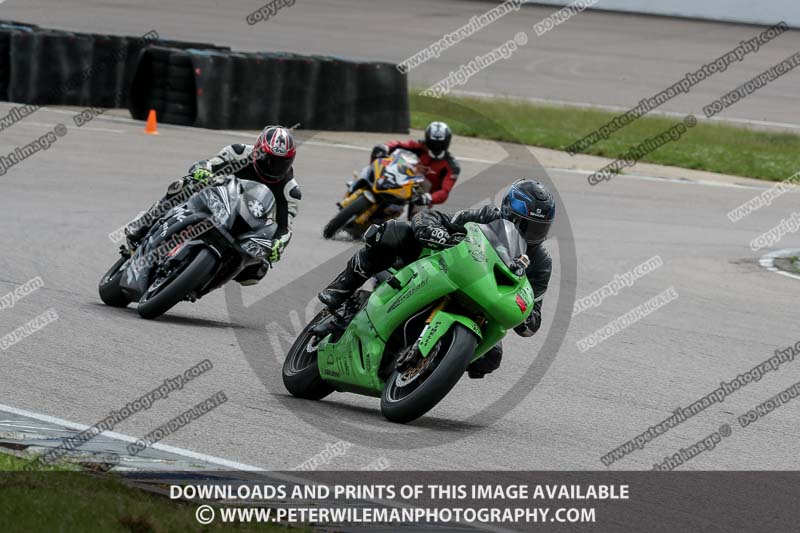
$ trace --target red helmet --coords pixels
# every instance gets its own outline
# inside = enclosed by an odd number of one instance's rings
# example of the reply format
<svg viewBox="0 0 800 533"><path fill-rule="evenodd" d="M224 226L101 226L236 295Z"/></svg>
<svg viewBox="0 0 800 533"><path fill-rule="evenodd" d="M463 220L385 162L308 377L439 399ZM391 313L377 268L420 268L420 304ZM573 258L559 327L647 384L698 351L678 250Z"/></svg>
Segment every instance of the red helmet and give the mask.
<svg viewBox="0 0 800 533"><path fill-rule="evenodd" d="M292 134L290 130L281 126L267 126L258 137L254 146L253 155L253 163L255 171L261 180L268 183L274 183L281 180L293 164L296 152L296 145Z"/></svg>

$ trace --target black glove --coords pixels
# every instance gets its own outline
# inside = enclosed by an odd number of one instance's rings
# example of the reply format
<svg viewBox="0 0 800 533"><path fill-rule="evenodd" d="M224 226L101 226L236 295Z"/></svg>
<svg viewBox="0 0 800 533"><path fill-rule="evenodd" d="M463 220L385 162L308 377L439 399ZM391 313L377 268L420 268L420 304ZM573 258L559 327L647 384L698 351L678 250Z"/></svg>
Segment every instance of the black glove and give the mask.
<svg viewBox="0 0 800 533"><path fill-rule="evenodd" d="M541 324L541 313L534 308L531 313L522 324L514 327L514 331L520 336L525 337L533 336L538 330Z"/></svg>
<svg viewBox="0 0 800 533"><path fill-rule="evenodd" d="M376 145L372 150L370 158L371 163L375 159L387 157L389 154L388 148L384 145Z"/></svg>
<svg viewBox="0 0 800 533"><path fill-rule="evenodd" d="M432 204L432 197L430 193L421 193L412 198L411 203L415 205L424 206L428 206Z"/></svg>
<svg viewBox="0 0 800 533"><path fill-rule="evenodd" d="M417 232L417 239L425 245L434 249L443 249L450 241L451 237L448 231L444 228L440 226L428 226L419 229Z"/></svg>
<svg viewBox="0 0 800 533"><path fill-rule="evenodd" d="M451 235L449 242L450 245L455 245L459 244L466 238L466 234L462 233L456 233Z"/></svg>

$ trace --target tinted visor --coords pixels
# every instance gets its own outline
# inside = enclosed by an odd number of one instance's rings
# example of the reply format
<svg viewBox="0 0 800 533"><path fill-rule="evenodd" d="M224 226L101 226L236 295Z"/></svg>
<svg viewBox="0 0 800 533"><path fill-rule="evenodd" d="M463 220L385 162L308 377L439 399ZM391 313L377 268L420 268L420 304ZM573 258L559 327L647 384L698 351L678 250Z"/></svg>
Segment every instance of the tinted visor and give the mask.
<svg viewBox="0 0 800 533"><path fill-rule="evenodd" d="M445 140L427 140L426 145L433 154L437 156L441 156L448 148L449 143Z"/></svg>
<svg viewBox="0 0 800 533"><path fill-rule="evenodd" d="M279 178L285 175L293 163L293 157L281 157L270 154L263 154L255 160L258 167L259 172L268 177L273 178Z"/></svg>
<svg viewBox="0 0 800 533"><path fill-rule="evenodd" d="M512 221L528 244L532 245L541 243L546 239L551 225L551 221L538 220L515 214L514 218Z"/></svg>

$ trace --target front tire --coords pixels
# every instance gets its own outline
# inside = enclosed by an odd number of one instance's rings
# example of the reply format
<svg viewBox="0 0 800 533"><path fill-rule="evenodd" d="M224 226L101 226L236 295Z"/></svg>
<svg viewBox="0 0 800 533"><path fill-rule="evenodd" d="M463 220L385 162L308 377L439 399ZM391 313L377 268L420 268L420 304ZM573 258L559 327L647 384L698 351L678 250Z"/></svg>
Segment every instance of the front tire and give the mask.
<svg viewBox="0 0 800 533"><path fill-rule="evenodd" d="M328 239L333 238L337 232L344 229L356 218L372 206L372 202L367 197L362 194L358 198L338 212L323 229L323 238Z"/></svg>
<svg viewBox="0 0 800 533"><path fill-rule="evenodd" d="M157 318L185 299L190 293L204 284L215 269L217 264L216 256L206 248L202 248L190 263L181 270L171 279L165 280L166 285L152 296L148 296L152 285L141 299L137 307L137 311L142 318L149 319Z"/></svg>
<svg viewBox="0 0 800 533"><path fill-rule="evenodd" d="M120 257L101 279L98 289L99 295L102 301L107 305L114 307L124 308L131 303L131 299L121 290L120 283L122 278L123 272L121 268L128 259L125 257Z"/></svg>
<svg viewBox="0 0 800 533"><path fill-rule="evenodd" d="M322 379L317 362L318 353L313 343L316 340L311 332L312 328L328 316L327 311L323 310L305 327L293 344L285 359L282 372L283 382L288 392L299 398L314 400L319 400L334 392L334 388Z"/></svg>
<svg viewBox="0 0 800 533"><path fill-rule="evenodd" d="M387 380L381 398L381 411L388 420L399 423L408 423L427 413L447 395L463 375L475 351L477 339L471 331L461 324L455 324L440 340L428 356L428 366L434 365L432 369L427 367L421 371L416 383L407 379L407 370L403 372L393 371Z"/></svg>

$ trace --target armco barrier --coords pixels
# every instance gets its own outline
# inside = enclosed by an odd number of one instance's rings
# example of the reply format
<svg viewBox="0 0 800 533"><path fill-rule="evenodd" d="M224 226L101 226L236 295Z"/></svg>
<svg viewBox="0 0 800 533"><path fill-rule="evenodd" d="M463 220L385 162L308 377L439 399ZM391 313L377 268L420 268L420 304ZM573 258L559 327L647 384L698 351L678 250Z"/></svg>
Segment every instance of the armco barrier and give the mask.
<svg viewBox="0 0 800 533"><path fill-rule="evenodd" d="M338 57L301 55L286 53L243 53L209 44L162 40L151 32L150 38L81 33L46 29L24 24L0 21L0 100L40 105L50 104L101 107L128 107L133 117L144 120L150 109L155 109L161 122L217 129L258 129L269 123L300 124L304 129L406 132L409 127L407 78L390 63L358 62Z"/></svg>
<svg viewBox="0 0 800 533"><path fill-rule="evenodd" d="M150 109L156 109L162 122L216 129L259 129L266 124L277 123L291 126L299 123L304 129L406 132L409 126L407 85L405 76L388 63L361 63L333 57L270 53L243 53L214 50L176 50L156 46L143 49L131 87L130 112L135 119L145 120Z"/></svg>

